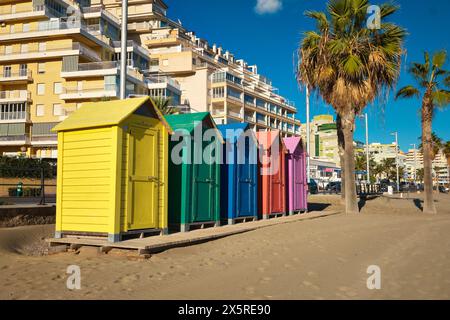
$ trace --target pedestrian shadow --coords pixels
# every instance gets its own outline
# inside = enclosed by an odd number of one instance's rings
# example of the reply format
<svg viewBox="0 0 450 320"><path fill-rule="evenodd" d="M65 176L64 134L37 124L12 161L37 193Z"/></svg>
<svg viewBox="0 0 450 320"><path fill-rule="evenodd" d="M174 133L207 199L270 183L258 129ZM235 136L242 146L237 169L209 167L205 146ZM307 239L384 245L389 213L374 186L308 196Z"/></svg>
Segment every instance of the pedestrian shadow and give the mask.
<svg viewBox="0 0 450 320"><path fill-rule="evenodd" d="M358 203L358 205L360 212L363 209L366 204L367 200L367 196L366 195L362 195L361 194L360 199Z"/></svg>
<svg viewBox="0 0 450 320"><path fill-rule="evenodd" d="M423 204L422 206L423 201L419 199L414 199L413 201L415 206L420 210L423 211Z"/></svg>
<svg viewBox="0 0 450 320"><path fill-rule="evenodd" d="M309 212L316 211L323 211L330 207L331 205L332 204L324 203L308 203L308 210Z"/></svg>

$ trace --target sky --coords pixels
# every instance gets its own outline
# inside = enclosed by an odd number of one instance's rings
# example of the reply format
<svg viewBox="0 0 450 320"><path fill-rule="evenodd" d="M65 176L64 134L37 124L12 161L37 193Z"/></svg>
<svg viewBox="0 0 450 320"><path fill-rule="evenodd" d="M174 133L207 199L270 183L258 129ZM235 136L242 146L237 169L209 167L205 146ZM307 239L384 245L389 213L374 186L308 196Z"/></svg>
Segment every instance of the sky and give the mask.
<svg viewBox="0 0 450 320"><path fill-rule="evenodd" d="M297 107L297 118L306 123L305 93L296 83L294 71L294 56L305 31L316 29L314 22L304 16L305 10L326 10L326 0L229 0L225 1L213 0L164 0L169 7L168 16L176 21L179 19L188 30L194 31L196 35L207 40L211 45L215 43L230 51L238 58L243 58L251 65L258 64L258 72L272 80L273 85L279 89L279 93L295 103ZM407 71L408 67L413 61L422 62L424 51L434 52L445 48L449 53L446 69L450 70L450 29L448 25L450 18L450 0L394 0L402 8L389 19L407 29L408 33L405 43L406 53L402 62L402 69L397 88L410 84L417 85ZM422 102L418 99L395 101L392 93L387 102L382 105L371 105L366 108L369 118L369 142L392 143L394 139L390 132L398 131L400 148L405 151L411 148L411 144L420 144L418 139L421 135L420 108ZM436 114L432 129L444 140L450 140L450 106ZM334 114L333 109L322 102L319 97L311 100L311 115L326 114ZM358 119L356 125L355 140L365 141L365 132L364 121ZM377 5L387 1L372 0L370 4Z"/></svg>

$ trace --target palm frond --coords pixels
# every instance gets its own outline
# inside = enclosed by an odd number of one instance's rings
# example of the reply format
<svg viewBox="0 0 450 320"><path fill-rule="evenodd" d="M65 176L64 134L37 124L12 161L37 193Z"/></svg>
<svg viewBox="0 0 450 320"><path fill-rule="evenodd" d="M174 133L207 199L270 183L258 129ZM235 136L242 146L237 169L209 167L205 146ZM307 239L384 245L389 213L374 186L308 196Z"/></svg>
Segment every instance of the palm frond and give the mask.
<svg viewBox="0 0 450 320"><path fill-rule="evenodd" d="M402 98L408 98L419 97L420 95L420 91L416 88L410 85L400 89L397 93L395 99Z"/></svg>
<svg viewBox="0 0 450 320"><path fill-rule="evenodd" d="M444 50L440 50L442 51L436 52L433 56L432 60L433 66L434 66L438 68L442 68L446 61L447 56L447 52Z"/></svg>
<svg viewBox="0 0 450 320"><path fill-rule="evenodd" d="M450 104L450 91L444 90L435 90L432 94L433 103L437 106L441 108L442 108Z"/></svg>

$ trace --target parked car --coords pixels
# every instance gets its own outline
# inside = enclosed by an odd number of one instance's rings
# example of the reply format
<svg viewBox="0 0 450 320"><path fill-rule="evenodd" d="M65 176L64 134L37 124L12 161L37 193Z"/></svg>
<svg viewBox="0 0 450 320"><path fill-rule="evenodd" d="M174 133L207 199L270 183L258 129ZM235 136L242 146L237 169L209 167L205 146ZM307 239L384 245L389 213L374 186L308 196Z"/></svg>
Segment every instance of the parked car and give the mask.
<svg viewBox="0 0 450 320"><path fill-rule="evenodd" d="M317 183L314 179L310 179L310 182L308 184L309 193L312 194L318 194L318 187Z"/></svg>
<svg viewBox="0 0 450 320"><path fill-rule="evenodd" d="M341 192L341 182L330 182L327 186L325 190L334 193L332 192L337 193Z"/></svg>
<svg viewBox="0 0 450 320"><path fill-rule="evenodd" d="M449 188L444 187L446 186L440 185L439 186L439 192L442 193L449 193Z"/></svg>

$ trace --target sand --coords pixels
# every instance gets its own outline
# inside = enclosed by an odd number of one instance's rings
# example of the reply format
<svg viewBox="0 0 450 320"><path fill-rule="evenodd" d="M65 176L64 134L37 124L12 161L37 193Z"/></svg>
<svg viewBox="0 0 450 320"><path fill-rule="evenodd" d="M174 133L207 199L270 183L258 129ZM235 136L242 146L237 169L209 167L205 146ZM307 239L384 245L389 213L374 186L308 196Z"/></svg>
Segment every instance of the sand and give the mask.
<svg viewBox="0 0 450 320"><path fill-rule="evenodd" d="M190 247L173 249L153 256L148 260L140 260L117 251L100 257L95 250L82 250L79 254L67 253L45 256L29 256L45 252L45 247L42 238L51 235L52 226L37 226L0 229L0 299L450 299L450 195L440 195L438 205L439 215L431 216L422 214L418 208L419 201L377 199L366 202L360 215L341 215L274 226ZM314 196L310 199L317 211L342 209L336 196ZM81 290L70 291L66 286L67 275L66 270L69 265L79 265L81 270ZM368 276L367 269L371 264L381 267L381 290L368 290L366 283Z"/></svg>

